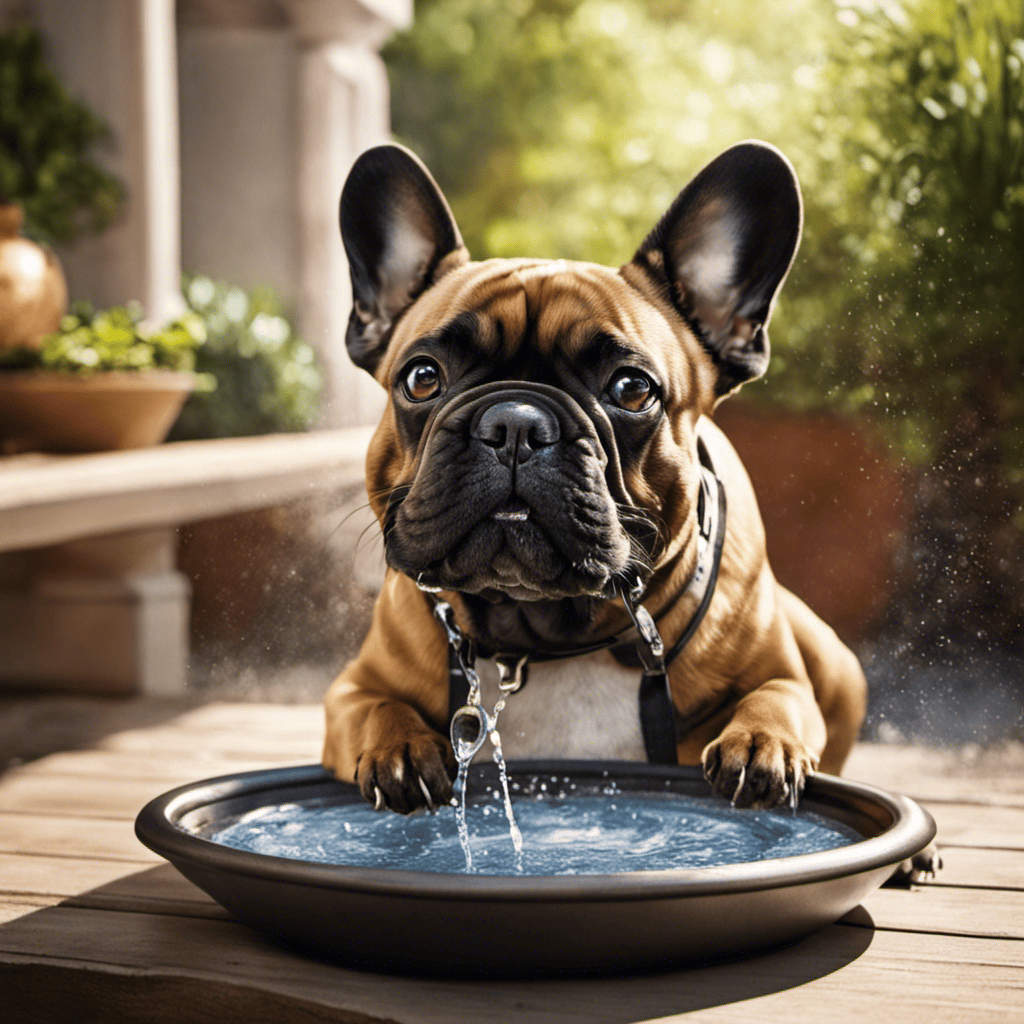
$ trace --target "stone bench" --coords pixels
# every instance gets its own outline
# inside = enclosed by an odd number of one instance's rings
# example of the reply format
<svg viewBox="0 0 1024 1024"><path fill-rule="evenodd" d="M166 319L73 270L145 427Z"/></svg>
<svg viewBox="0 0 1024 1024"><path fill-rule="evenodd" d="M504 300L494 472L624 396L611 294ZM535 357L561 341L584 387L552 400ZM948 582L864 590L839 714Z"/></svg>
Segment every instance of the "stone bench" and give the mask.
<svg viewBox="0 0 1024 1024"><path fill-rule="evenodd" d="M174 527L207 518L276 505L323 490L361 487L369 427L301 434L176 443L140 450L76 456L24 455L0 459L0 684L69 688L97 693L172 695L185 691L188 656L189 581L175 569Z"/></svg>

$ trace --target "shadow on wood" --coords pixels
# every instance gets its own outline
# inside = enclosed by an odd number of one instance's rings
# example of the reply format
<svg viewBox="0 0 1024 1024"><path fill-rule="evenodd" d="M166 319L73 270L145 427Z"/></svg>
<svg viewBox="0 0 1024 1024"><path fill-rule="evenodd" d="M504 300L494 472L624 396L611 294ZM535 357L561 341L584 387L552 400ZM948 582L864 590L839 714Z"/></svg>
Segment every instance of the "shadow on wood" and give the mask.
<svg viewBox="0 0 1024 1024"><path fill-rule="evenodd" d="M160 698L121 698L84 695L80 696L24 690L7 689L0 696L0 775L8 768L57 752L94 746L106 736L128 730L138 730L173 721L187 711L200 705L201 697L193 696L178 699Z"/></svg>
<svg viewBox="0 0 1024 1024"><path fill-rule="evenodd" d="M587 1021L622 1024L740 1002L798 987L835 973L858 959L869 949L875 935L866 912L858 914L857 927L834 925L794 945L754 956L641 975L526 981L460 981L367 973L321 962L283 946L238 923L167 864L139 871L130 870L115 881L0 925L0 987L4 992L5 1022L138 1022L142 1024L326 1022L528 1022Z"/></svg>

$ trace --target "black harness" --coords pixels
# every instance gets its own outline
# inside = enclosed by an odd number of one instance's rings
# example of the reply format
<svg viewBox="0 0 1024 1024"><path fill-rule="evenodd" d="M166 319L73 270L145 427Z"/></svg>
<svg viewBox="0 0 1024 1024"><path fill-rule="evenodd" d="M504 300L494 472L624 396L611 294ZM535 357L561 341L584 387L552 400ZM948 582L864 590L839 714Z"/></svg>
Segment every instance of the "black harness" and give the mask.
<svg viewBox="0 0 1024 1024"><path fill-rule="evenodd" d="M640 602L644 589L638 577L634 585L623 585L617 588L633 624L632 630L590 644L556 651L505 651L492 654L499 671L499 683L503 696L517 691L527 680L528 661L541 662L581 656L608 649L625 662L635 650L635 664L642 667L638 699L641 730L649 763L677 764L677 739L717 714L732 699L730 694L712 708L699 708L684 717L679 715L672 700L667 669L696 633L710 605L719 572L726 525L726 500L723 485L716 475L704 442L698 439L701 478L698 502L698 550L695 570L682 594L698 595L696 610L680 635L667 653L653 617ZM449 730L455 743L466 713L471 711L475 729L486 727L486 718L478 707L479 681L474 667L479 652L473 639L464 635L456 621L452 606L431 593L435 613L447 633L449 670ZM671 602L657 614L660 620L676 603Z"/></svg>

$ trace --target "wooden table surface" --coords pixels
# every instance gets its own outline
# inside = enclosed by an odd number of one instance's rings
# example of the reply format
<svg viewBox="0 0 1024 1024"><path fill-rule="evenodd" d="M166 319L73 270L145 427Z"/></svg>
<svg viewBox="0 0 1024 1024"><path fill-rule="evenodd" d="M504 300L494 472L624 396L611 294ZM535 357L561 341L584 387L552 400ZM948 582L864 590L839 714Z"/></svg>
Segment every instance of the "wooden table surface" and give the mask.
<svg viewBox="0 0 1024 1024"><path fill-rule="evenodd" d="M1019 750L953 752L866 745L857 749L846 774L920 798L937 820L945 867L937 879L908 891L880 890L840 922L791 947L735 962L623 977L515 982L426 980L353 971L288 952L238 922L134 839L132 822L142 804L170 787L216 774L317 760L323 725L319 707L220 703L194 708L149 703L146 726L117 729L125 717L112 714L110 730L83 749L52 754L0 775L0 1021L177 1024L291 1024L295 1022L600 1022L606 1024L689 1019L738 1022L925 1022L1024 1021L1024 773Z"/></svg>

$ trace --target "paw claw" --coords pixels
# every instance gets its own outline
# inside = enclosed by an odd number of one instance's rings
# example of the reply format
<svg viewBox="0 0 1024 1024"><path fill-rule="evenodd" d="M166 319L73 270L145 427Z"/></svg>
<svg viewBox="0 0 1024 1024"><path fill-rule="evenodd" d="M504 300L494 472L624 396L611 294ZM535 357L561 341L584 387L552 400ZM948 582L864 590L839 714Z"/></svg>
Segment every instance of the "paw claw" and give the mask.
<svg viewBox="0 0 1024 1024"><path fill-rule="evenodd" d="M373 789L375 798L374 803L374 810L379 811L383 809L385 805L384 802L384 798L382 792L378 786L374 785Z"/></svg>
<svg viewBox="0 0 1024 1024"><path fill-rule="evenodd" d="M417 779L419 787L426 801L428 809L432 811L435 810L435 805L429 790L426 784L421 776L417 775Z"/></svg>
<svg viewBox="0 0 1024 1024"><path fill-rule="evenodd" d="M738 783L732 797L731 803L734 808L738 799L743 789L746 779L746 767L745 765L740 768Z"/></svg>
<svg viewBox="0 0 1024 1024"><path fill-rule="evenodd" d="M904 861L897 867L890 878L884 883L886 887L901 888L908 888L912 885L926 879L935 879L937 871L942 869L942 858L936 846L932 842L923 850Z"/></svg>

